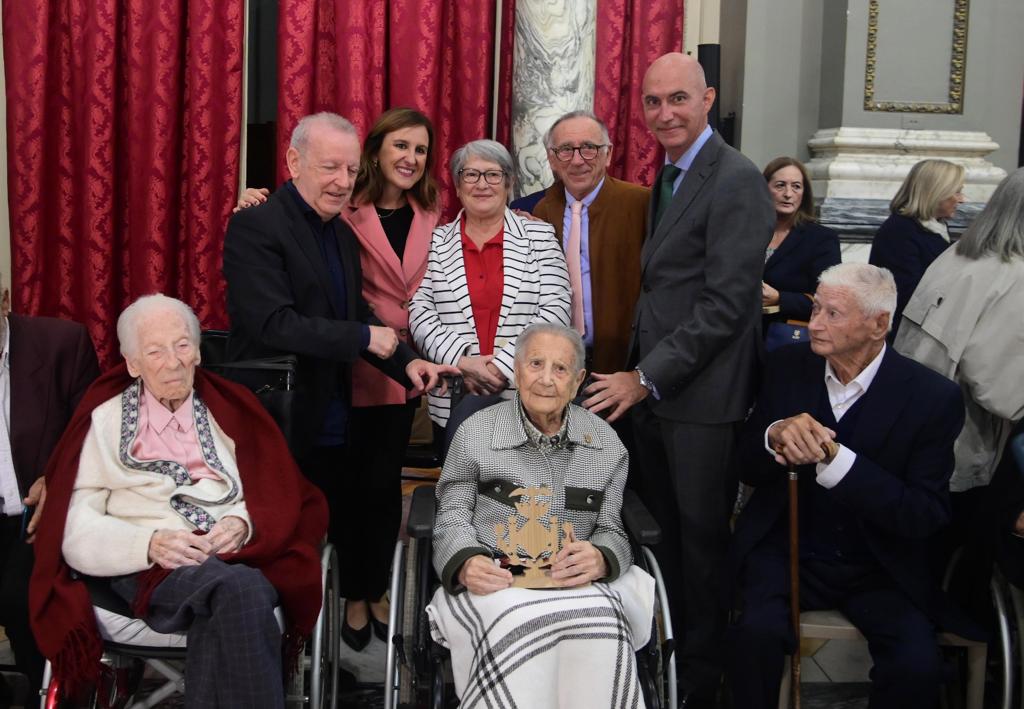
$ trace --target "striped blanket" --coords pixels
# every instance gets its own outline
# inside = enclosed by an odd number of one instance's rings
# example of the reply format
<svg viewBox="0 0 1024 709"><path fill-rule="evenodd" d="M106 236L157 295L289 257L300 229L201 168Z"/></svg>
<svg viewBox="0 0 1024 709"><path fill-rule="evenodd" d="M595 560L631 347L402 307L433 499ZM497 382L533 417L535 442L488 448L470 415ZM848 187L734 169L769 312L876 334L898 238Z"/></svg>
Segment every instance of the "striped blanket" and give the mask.
<svg viewBox="0 0 1024 709"><path fill-rule="evenodd" d="M453 676L462 707L553 709L608 707L644 708L633 652L648 642L653 614L655 586L653 578L634 565L612 584L596 583L579 589L535 590L511 588L484 596L463 593L452 596L439 587L427 609L433 638L451 651Z"/></svg>

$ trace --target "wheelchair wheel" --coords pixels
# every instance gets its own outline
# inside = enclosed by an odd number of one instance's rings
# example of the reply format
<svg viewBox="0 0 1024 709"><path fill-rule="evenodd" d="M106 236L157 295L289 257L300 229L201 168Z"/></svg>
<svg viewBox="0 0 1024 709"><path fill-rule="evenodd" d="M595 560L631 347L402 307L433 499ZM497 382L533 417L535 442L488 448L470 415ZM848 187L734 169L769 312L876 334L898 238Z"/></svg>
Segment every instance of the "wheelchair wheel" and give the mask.
<svg viewBox="0 0 1024 709"><path fill-rule="evenodd" d="M677 705L677 695L676 668L673 656L675 644L666 588L660 568L652 551L647 547L642 547L643 565L646 571L654 577L656 584L655 606L651 642L641 652L648 653L648 672L652 681L643 683L647 707L675 709ZM654 691L649 691L652 683Z"/></svg>
<svg viewBox="0 0 1024 709"><path fill-rule="evenodd" d="M322 551L321 561L323 604L311 638L304 648L301 659L300 671L296 673L293 686L289 688L287 700L289 705L309 706L315 709L336 709L339 689L338 669L339 655L339 619L340 611L338 567L336 553L332 545L327 544Z"/></svg>

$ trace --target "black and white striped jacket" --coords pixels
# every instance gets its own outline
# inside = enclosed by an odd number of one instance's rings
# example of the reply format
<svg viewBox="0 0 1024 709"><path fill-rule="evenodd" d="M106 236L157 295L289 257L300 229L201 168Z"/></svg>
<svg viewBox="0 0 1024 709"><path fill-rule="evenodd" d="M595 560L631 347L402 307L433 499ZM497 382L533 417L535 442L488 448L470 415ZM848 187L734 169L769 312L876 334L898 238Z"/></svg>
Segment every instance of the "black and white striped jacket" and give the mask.
<svg viewBox="0 0 1024 709"><path fill-rule="evenodd" d="M571 292L564 255L549 224L525 219L505 209L503 254L504 276L502 303L495 340L494 363L514 388L513 362L516 338L525 327L534 322L569 324ZM426 273L410 304L410 328L415 344L425 358L436 363L456 365L463 355L480 355L479 345L467 283L461 240L461 211L452 222L436 228L433 232ZM428 399L430 417L443 427L449 418L450 398L430 393Z"/></svg>

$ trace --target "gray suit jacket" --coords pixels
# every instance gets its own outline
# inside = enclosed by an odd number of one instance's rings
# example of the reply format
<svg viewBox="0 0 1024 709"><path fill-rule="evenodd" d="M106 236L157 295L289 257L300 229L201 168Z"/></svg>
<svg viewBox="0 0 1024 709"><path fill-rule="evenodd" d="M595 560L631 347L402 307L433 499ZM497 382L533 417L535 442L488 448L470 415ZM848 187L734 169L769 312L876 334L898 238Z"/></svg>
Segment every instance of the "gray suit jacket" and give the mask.
<svg viewBox="0 0 1024 709"><path fill-rule="evenodd" d="M653 227L657 199L652 196L647 239L641 254L642 286L634 317L630 366L637 366L654 382L661 400L648 399L655 414L679 422L713 424L743 420L753 399L760 356L761 282L765 251L773 231L775 216L766 181L754 165L715 134L703 146L683 179L660 223Z"/></svg>

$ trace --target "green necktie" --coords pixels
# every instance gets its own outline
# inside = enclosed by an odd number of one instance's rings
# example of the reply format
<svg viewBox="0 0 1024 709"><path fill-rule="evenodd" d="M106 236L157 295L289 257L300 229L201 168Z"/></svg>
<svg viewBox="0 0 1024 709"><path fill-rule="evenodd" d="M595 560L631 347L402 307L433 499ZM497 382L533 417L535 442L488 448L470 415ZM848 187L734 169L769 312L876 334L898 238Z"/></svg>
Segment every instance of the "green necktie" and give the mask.
<svg viewBox="0 0 1024 709"><path fill-rule="evenodd" d="M658 197L654 227L659 224L673 197L673 183L682 171L680 168L673 164L666 164L662 169L659 180Z"/></svg>

